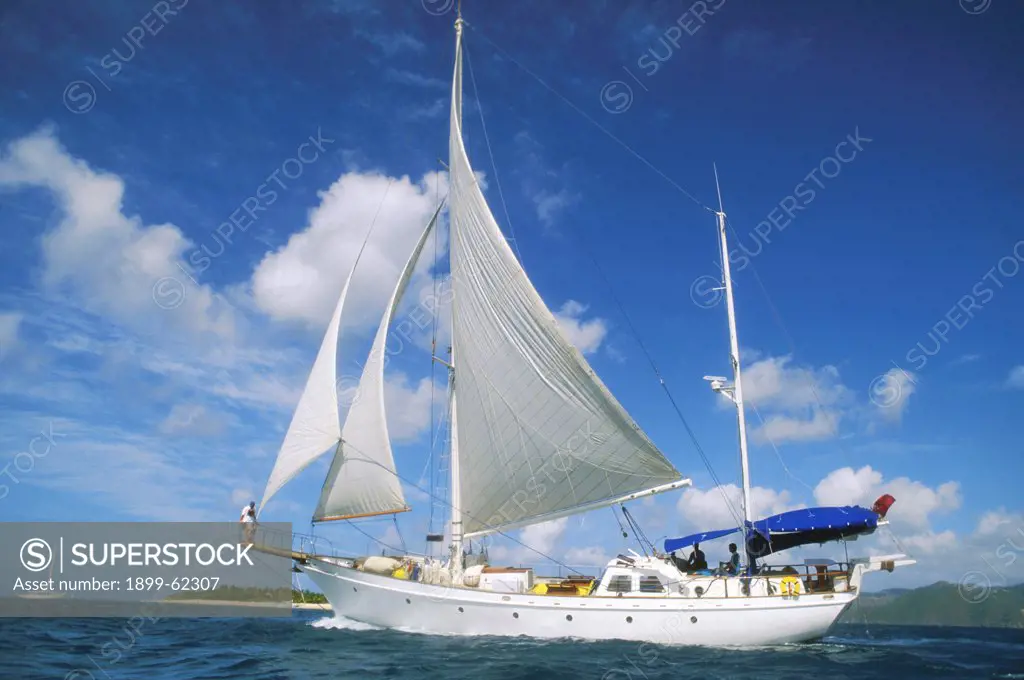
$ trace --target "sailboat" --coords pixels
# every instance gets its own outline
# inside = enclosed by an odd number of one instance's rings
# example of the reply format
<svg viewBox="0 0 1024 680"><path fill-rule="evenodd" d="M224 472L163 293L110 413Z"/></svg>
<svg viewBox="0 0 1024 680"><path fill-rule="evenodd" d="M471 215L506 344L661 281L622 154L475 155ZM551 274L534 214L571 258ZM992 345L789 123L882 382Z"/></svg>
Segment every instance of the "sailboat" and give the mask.
<svg viewBox="0 0 1024 680"><path fill-rule="evenodd" d="M915 563L902 554L788 566L768 566L765 558L796 545L851 539L873 532L884 520L893 498L885 496L871 508L854 507L803 509L757 521L752 517L740 362L724 210L716 212L729 322L733 381L711 376L711 387L736 403L741 458L744 514L739 526L666 541L665 551L626 552L609 561L600 578L539 576L532 568L490 565L484 554L466 554L464 543L527 526L685 488L690 484L628 414L570 342L528 278L492 214L467 155L462 131L462 59L464 22L460 14L455 22L455 53L450 116L449 176L450 270L452 288L452 346L447 361L434 357L448 369L450 508L448 555L347 556L293 548L294 565L323 591L337 615L379 626L433 634L494 635L640 640L699 645L759 645L806 641L822 637L860 594L865 574ZM441 210L439 206L422 232L390 296L360 380L357 396L341 426L336 381L336 355L343 311L353 273L348 276L264 492L261 508L291 479L326 452L334 454L313 518L314 523L399 514L409 510L392 452L385 414L384 371L387 331ZM735 532L742 535L743 561L711 571L676 558L674 551Z"/></svg>

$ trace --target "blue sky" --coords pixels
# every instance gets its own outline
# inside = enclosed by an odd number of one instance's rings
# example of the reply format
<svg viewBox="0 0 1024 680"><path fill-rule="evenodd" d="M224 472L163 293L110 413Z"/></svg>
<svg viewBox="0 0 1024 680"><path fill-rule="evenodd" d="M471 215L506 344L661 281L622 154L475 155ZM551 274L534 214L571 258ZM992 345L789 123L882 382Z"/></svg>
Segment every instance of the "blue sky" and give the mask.
<svg viewBox="0 0 1024 680"><path fill-rule="evenodd" d="M466 80L466 142L498 221L517 245L533 283L613 392L696 488L638 505L635 511L652 537L721 525L726 511L614 300L619 297L724 483L740 480L733 417L700 378L728 372L726 318L703 277L718 276L712 164L717 163L730 222L740 331L750 400L751 463L758 514L818 503L870 502L883 491L896 494L892 530L922 565L884 580L883 586L957 579L971 570L1019 581L1022 544L1020 413L1024 407L1024 232L1019 225L1024 62L1013 38L1023 9L1005 0L857 4L716 2L580 3L467 3L469 74ZM0 464L4 520L233 519L243 500L258 498L356 245L378 205L383 205L368 264L361 267L341 349L341 370L355 372L395 278L443 183L453 36L449 2L321 2L238 6L172 0L72 5L9 1L0 28L0 225ZM399 468L408 479L419 480L430 447L429 356L420 332L391 363L389 400ZM520 538L569 563L592 561L621 550L610 510L524 531ZM325 463L296 479L270 508L275 518L308 526ZM421 543L428 503L409 494L417 509L398 522L411 548ZM362 548L368 540L344 526L318 530ZM362 524L365 532L394 542L389 522ZM420 297L431 289L425 262L413 284ZM851 545L862 550L891 550L888 537ZM523 560L521 548L508 543L498 555ZM256 196L262 210L237 222Z"/></svg>

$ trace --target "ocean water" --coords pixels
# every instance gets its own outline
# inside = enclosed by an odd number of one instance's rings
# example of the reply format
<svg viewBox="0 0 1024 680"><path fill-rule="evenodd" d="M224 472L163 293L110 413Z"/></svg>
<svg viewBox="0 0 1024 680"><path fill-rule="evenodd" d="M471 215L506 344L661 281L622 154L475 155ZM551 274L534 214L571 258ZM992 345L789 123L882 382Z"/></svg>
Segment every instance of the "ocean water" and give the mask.
<svg viewBox="0 0 1024 680"><path fill-rule="evenodd" d="M156 621L97 619L0 619L0 677L4 680L181 680L204 679L287 680L359 678L510 680L544 678L587 678L610 680L789 678L863 679L1024 678L1024 634L1023 630L843 625L821 642L741 650L657 646L639 643L480 637L441 637L378 629L359 623L305 611L287 619L164 619Z"/></svg>

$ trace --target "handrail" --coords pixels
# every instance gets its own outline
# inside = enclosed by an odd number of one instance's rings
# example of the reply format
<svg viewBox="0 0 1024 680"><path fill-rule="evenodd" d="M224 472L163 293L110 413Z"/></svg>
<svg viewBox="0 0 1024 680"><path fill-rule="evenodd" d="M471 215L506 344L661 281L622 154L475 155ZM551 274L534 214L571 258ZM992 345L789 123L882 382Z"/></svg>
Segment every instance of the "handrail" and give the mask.
<svg viewBox="0 0 1024 680"><path fill-rule="evenodd" d="M338 557L342 556L332 542L324 537L296 532L288 532L271 528L266 525L257 522L253 542L258 545L299 554L301 555Z"/></svg>

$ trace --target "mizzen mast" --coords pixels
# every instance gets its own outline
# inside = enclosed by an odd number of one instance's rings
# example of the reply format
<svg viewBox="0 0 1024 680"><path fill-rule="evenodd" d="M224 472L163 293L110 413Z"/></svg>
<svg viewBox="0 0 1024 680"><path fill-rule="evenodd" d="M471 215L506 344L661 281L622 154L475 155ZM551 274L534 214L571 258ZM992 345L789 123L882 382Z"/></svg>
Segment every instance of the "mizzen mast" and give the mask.
<svg viewBox="0 0 1024 680"><path fill-rule="evenodd" d="M719 209L716 213L719 235L724 289L728 316L730 340L730 359L733 371L733 383L729 385L719 378L707 377L714 391L725 394L736 405L741 467L743 502L743 524L742 529L745 565L749 568L752 564L753 560L747 547L748 529L753 520L753 516L750 498L750 482L748 458L748 450L738 337L727 238L726 215L724 211L716 166L715 169L716 188L719 201Z"/></svg>

